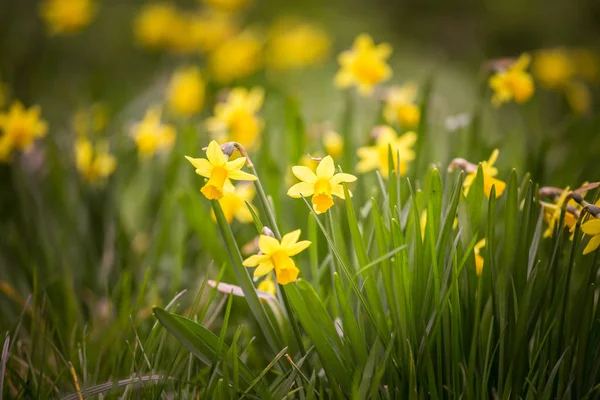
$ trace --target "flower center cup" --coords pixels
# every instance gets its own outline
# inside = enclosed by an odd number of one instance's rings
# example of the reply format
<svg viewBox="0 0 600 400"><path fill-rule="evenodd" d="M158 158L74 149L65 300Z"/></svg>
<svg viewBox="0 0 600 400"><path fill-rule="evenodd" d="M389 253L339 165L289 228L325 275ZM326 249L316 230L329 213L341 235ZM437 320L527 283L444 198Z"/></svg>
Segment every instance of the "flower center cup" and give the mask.
<svg viewBox="0 0 600 400"><path fill-rule="evenodd" d="M213 200L217 200L223 197L223 186L227 177L227 170L222 167L214 167L214 168L207 183L200 191L209 199Z"/></svg>

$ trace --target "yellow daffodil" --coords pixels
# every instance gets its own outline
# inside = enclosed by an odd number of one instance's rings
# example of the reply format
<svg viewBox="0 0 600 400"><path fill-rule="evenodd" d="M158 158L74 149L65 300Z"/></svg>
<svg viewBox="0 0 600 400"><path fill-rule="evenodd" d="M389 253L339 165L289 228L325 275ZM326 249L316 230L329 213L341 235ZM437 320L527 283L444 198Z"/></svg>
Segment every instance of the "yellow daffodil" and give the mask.
<svg viewBox="0 0 600 400"><path fill-rule="evenodd" d="M216 105L214 109L214 116L207 120L207 128L218 140L225 141L231 141L239 143L247 150L252 150L258 143L259 135L263 128L264 124L263 120L256 115L263 105L264 92L262 88L257 87L250 90L243 88L235 88L230 91L225 101Z"/></svg>
<svg viewBox="0 0 600 400"><path fill-rule="evenodd" d="M9 110L4 112L0 112L0 162L8 162L13 151L18 150L27 151L31 149L36 139L45 136L47 132L47 125L45 121L40 118L40 106L35 106L27 109L19 102L13 102Z"/></svg>
<svg viewBox="0 0 600 400"><path fill-rule="evenodd" d="M360 173L363 173L377 169L385 179L388 177L389 159L389 152L391 147L394 169L398 169L398 154L400 161L399 169L401 176L405 175L408 169L408 163L415 159L415 154L413 147L417 139L417 135L413 132L408 132L398 137L394 129L388 126L377 127L377 135L375 145L371 146L361 147L356 151L360 159L355 169Z"/></svg>
<svg viewBox="0 0 600 400"><path fill-rule="evenodd" d="M245 203L246 201L250 202L255 197L255 189L253 185L249 184L240 184L234 187L225 182L223 196L219 199L219 203L222 209L224 215L228 223L232 222L234 218L242 223L249 223L253 222L253 218Z"/></svg>
<svg viewBox="0 0 600 400"><path fill-rule="evenodd" d="M148 3L137 14L134 21L134 33L137 40L141 45L151 48L164 48L170 45L172 38L172 30L179 22L180 17L177 8L169 3Z"/></svg>
<svg viewBox="0 0 600 400"><path fill-rule="evenodd" d="M284 285L297 280L299 270L291 257L296 255L310 246L311 241L297 241L300 237L301 231L297 230L283 236L281 242L274 238L266 235L260 235L259 242L260 253L252 256L243 261L243 265L247 267L257 267L254 272L254 277L260 277L266 275L274 269L278 283Z"/></svg>
<svg viewBox="0 0 600 400"><path fill-rule="evenodd" d="M208 178L208 181L201 190L205 197L212 200L218 200L222 198L224 194L224 186L229 179L253 181L257 179L255 176L240 170L246 162L246 157L240 157L230 162L216 141L211 141L206 152L207 159L186 157L191 164L196 168L196 173L201 176Z"/></svg>
<svg viewBox="0 0 600 400"><path fill-rule="evenodd" d="M334 159L338 159L342 155L344 147L344 144L342 136L336 132L332 130L328 130L323 137L323 145L327 154L331 155Z"/></svg>
<svg viewBox="0 0 600 400"><path fill-rule="evenodd" d="M43 0L40 7L40 13L42 18L46 24L49 32L54 35L76 33L89 24L94 16L96 7L92 0Z"/></svg>
<svg viewBox="0 0 600 400"><path fill-rule="evenodd" d="M499 150L495 149L490 156L489 160L481 162L483 174L483 180L484 192L489 199L492 187L495 186L496 194L496 198L500 197L504 191L507 183L495 178L499 171L494 166L494 165L499 155ZM470 188L477 174L477 169L476 171L471 172L465 177L463 185L465 193L465 195L468 194Z"/></svg>
<svg viewBox="0 0 600 400"><path fill-rule="evenodd" d="M582 230L585 234L592 236L589 241L582 254L587 254L597 249L600 245L600 219L595 218L589 220L580 226Z"/></svg>
<svg viewBox="0 0 600 400"><path fill-rule="evenodd" d="M151 157L155 152L169 149L173 146L176 136L176 131L173 125L161 124L161 110L157 107L153 107L148 109L142 121L134 125L132 132L133 137L135 141L138 152L141 157Z"/></svg>
<svg viewBox="0 0 600 400"><path fill-rule="evenodd" d="M513 100L517 103L521 104L527 102L533 94L535 89L533 80L530 74L526 71L531 61L531 56L525 53L520 56L518 60L506 69L498 72L491 76L489 80L489 86L494 90L494 94L492 98L492 104L497 107L506 102Z"/></svg>
<svg viewBox="0 0 600 400"><path fill-rule="evenodd" d="M167 101L171 109L178 114L184 116L191 116L199 112L203 108L205 97L205 83L198 68L194 66L189 66L178 69L173 75L169 84L167 96Z"/></svg>
<svg viewBox="0 0 600 400"><path fill-rule="evenodd" d="M73 117L72 123L74 132L79 136L87 136L102 131L108 123L108 111L106 107L103 103L97 103L87 108L82 108L77 111Z"/></svg>
<svg viewBox="0 0 600 400"><path fill-rule="evenodd" d="M476 267L476 273L479 277L480 276L483 270L484 263L484 259L483 258L480 254L481 253L481 249L486 246L486 239L484 238L477 242L474 247L474 251Z"/></svg>
<svg viewBox="0 0 600 400"><path fill-rule="evenodd" d="M392 47L386 43L375 45L372 38L366 34L361 34L355 39L352 49L342 52L338 58L340 69L335 77L335 83L337 87L344 88L352 86L356 86L359 92L364 95L370 94L375 86L384 81L388 80L392 75L392 71L390 67L386 62L392 52Z"/></svg>
<svg viewBox="0 0 600 400"><path fill-rule="evenodd" d="M275 295L276 295L276 287L275 283L272 278L271 275L267 275L267 277L262 280L259 284L258 286L258 290Z"/></svg>
<svg viewBox="0 0 600 400"><path fill-rule="evenodd" d="M385 100L384 117L387 123L390 124L398 123L403 128L412 128L418 125L420 118L420 109L415 103L417 92L417 84L410 82L400 87L396 86L390 88L387 93Z"/></svg>
<svg viewBox="0 0 600 400"><path fill-rule="evenodd" d="M335 173L335 166L332 156L326 156L321 161L317 167L315 173L307 167L303 166L294 166L292 169L293 173L301 182L294 185L288 190L288 196L293 198L308 197L312 196L312 203L317 213L323 213L333 206L333 195L343 199L345 198L342 183L348 183L356 181L356 177L350 174L344 173Z"/></svg>
<svg viewBox="0 0 600 400"><path fill-rule="evenodd" d="M560 89L566 87L575 73L575 67L571 57L566 49L558 48L550 49L537 51L534 56L534 61L532 67L532 71L536 79L540 81L541 85L549 89Z"/></svg>
<svg viewBox="0 0 600 400"><path fill-rule="evenodd" d="M328 55L331 45L331 40L328 34L320 28L309 23L298 21L288 18L283 18L274 25L270 31L266 51L266 63L271 68L279 70L301 68L311 66L319 63Z"/></svg>
<svg viewBox="0 0 600 400"><path fill-rule="evenodd" d="M251 0L203 0L204 3L209 6L228 12L232 12L237 11L244 8L250 4Z"/></svg>
<svg viewBox="0 0 600 400"><path fill-rule="evenodd" d="M210 54L208 60L208 66L211 73L211 77L218 83L223 84L227 84L254 74L262 67L262 60L263 42L253 31L245 31L238 35L227 40L223 43Z"/></svg>
<svg viewBox="0 0 600 400"><path fill-rule="evenodd" d="M548 203L543 203L543 216L548 225L547 229L544 231L543 236L545 238L551 237L554 233L555 227L560 220L563 206L570 192L570 187L566 187L554 204ZM570 212L565 212L564 223L569 230L573 229L577 221L577 217ZM579 204L572 199L568 201L567 205L577 209L581 208Z"/></svg>
<svg viewBox="0 0 600 400"><path fill-rule="evenodd" d="M108 153L108 144L103 141L93 146L91 142L85 137L80 137L76 140L74 148L76 160L76 165L77 169L84 179L91 183L95 183L106 179L115 171L117 162L115 157Z"/></svg>
<svg viewBox="0 0 600 400"><path fill-rule="evenodd" d="M234 19L231 15L212 9L207 9L189 16L189 36L196 49L203 52L211 52L224 42L234 36L238 31L238 27Z"/></svg>
<svg viewBox="0 0 600 400"><path fill-rule="evenodd" d="M591 109L592 97L590 91L586 85L581 82L577 81L573 81L568 83L566 89L566 93L567 101L574 113L581 115L585 115L589 113Z"/></svg>

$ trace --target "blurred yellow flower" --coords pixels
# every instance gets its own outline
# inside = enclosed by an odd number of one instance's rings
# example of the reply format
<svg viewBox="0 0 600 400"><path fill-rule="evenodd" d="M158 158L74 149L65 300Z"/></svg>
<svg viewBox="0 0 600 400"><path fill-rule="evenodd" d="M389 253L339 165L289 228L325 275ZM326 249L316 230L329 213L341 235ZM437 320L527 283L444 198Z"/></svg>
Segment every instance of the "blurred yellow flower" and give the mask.
<svg viewBox="0 0 600 400"><path fill-rule="evenodd" d="M331 40L328 34L322 29L309 23L299 21L289 18L283 18L270 29L266 51L266 63L271 68L279 70L301 68L311 66L319 63L325 59L329 52L331 45Z"/></svg>
<svg viewBox="0 0 600 400"><path fill-rule="evenodd" d="M490 156L489 160L481 162L483 177L484 192L489 199L492 187L495 186L496 194L496 198L500 197L504 191L507 183L495 178L498 172L494 165L499 155L499 150L495 149ZM477 170L468 174L465 178L463 184L465 196L467 195L472 184L477 174Z"/></svg>
<svg viewBox="0 0 600 400"><path fill-rule="evenodd" d="M40 14L47 26L49 33L55 35L76 33L89 24L94 16L96 8L93 0L43 0L40 6Z"/></svg>
<svg viewBox="0 0 600 400"><path fill-rule="evenodd" d="M577 114L581 115L585 115L589 113L591 109L592 104L592 96L589 89L584 83L577 81L572 81L567 84L566 91L566 95L567 101L572 110Z"/></svg>
<svg viewBox="0 0 600 400"><path fill-rule="evenodd" d="M73 129L78 136L86 136L90 134L100 132L107 126L109 117L108 114L108 110L105 104L101 103L96 103L90 107L84 108L80 108L73 117Z"/></svg>
<svg viewBox="0 0 600 400"><path fill-rule="evenodd" d="M45 136L47 132L47 123L40 118L40 106L34 106L26 110L21 102L16 101L11 104L10 110L0 113L0 162L9 162L12 152L16 150L27 151L31 149L34 143L35 139Z"/></svg>
<svg viewBox="0 0 600 400"><path fill-rule="evenodd" d="M240 184L234 187L227 182L224 185L223 196L219 200L222 210L228 223L232 222L234 218L243 223L249 223L253 222L253 218L245 203L246 201L250 202L255 197L255 189L253 185L249 184ZM213 220L214 218L214 211L213 213Z"/></svg>
<svg viewBox="0 0 600 400"><path fill-rule="evenodd" d="M573 51L573 60L577 74L580 77L591 83L598 83L600 79L600 56L599 54L588 49L577 49Z"/></svg>
<svg viewBox="0 0 600 400"><path fill-rule="evenodd" d="M491 76L489 80L489 86L494 90L494 94L492 98L492 104L497 107L506 102L513 100L517 103L521 104L527 102L533 94L535 89L533 80L531 76L526 70L530 63L532 57L527 53L523 53L516 62L511 65L506 69L498 72Z"/></svg>
<svg viewBox="0 0 600 400"><path fill-rule="evenodd" d="M547 229L544 231L543 236L545 238L551 237L554 233L555 227L560 220L563 206L570 192L570 187L566 187L554 204L548 203L543 203L543 216L548 225ZM566 211L564 219L564 225L570 230L574 227L577 221L577 217L570 212ZM574 209L579 209L580 205L572 199L568 201L567 205L576 208Z"/></svg>
<svg viewBox="0 0 600 400"><path fill-rule="evenodd" d="M317 213L323 213L333 206L333 195L338 197L344 199L345 195L342 183L350 183L356 181L356 177L350 174L344 173L335 173L335 166L332 156L325 156L317 166L315 174L310 168L303 166L294 166L292 169L293 173L301 182L294 185L287 192L288 196L295 198L303 197L307 198L312 196L312 204Z"/></svg>
<svg viewBox="0 0 600 400"><path fill-rule="evenodd" d="M266 275L274 269L278 283L284 285L297 280L299 271L291 257L296 255L310 246L311 241L298 241L301 231L297 230L283 236L281 242L274 238L266 235L261 235L259 239L259 246L261 254L253 255L243 261L243 265L247 267L257 267L254 272L254 277L260 277Z"/></svg>
<svg viewBox="0 0 600 400"><path fill-rule="evenodd" d="M271 275L267 275L267 277L262 280L259 284L258 286L258 290L269 293L273 295L276 295L276 287L275 283L272 278Z"/></svg>
<svg viewBox="0 0 600 400"><path fill-rule="evenodd" d="M390 78L392 74L392 70L386 62L392 52L392 47L386 43L375 45L372 38L366 34L361 34L355 39L352 49L343 52L339 55L338 60L340 68L335 77L335 86L342 88L346 88L352 86L356 86L359 92L364 95L370 94L376 85Z"/></svg>
<svg viewBox="0 0 600 400"><path fill-rule="evenodd" d="M231 141L239 143L247 150L251 150L257 146L259 141L259 135L263 129L264 121L256 115L262 106L264 97L264 92L262 88L256 87L250 90L239 87L231 90L227 96L225 101L215 105L214 112L214 116L206 120L207 128L218 140L225 141Z"/></svg>
<svg viewBox="0 0 600 400"><path fill-rule="evenodd" d="M325 152L335 159L338 159L342 155L344 147L343 137L336 132L332 130L327 130L323 137L323 145L325 149Z"/></svg>
<svg viewBox="0 0 600 400"><path fill-rule="evenodd" d="M173 28L182 22L179 13L176 7L169 3L150 3L145 5L137 14L134 21L134 33L137 40L142 46L153 48L166 48L172 43Z"/></svg>
<svg viewBox="0 0 600 400"><path fill-rule="evenodd" d="M117 162L115 157L108 153L108 143L102 141L93 146L91 142L85 137L80 137L76 140L74 148L76 160L76 165L77 169L84 179L91 183L95 183L106 179L115 171Z"/></svg>
<svg viewBox="0 0 600 400"><path fill-rule="evenodd" d="M474 247L474 251L476 267L476 273L479 277L480 276L483 270L484 263L484 259L483 258L480 254L481 253L481 249L486 246L486 239L484 238L477 242Z"/></svg>
<svg viewBox="0 0 600 400"><path fill-rule="evenodd" d="M189 33L190 39L197 50L205 52L211 52L221 44L235 35L238 31L238 26L234 19L228 14L216 10L206 9L194 14L190 15L189 20Z"/></svg>
<svg viewBox="0 0 600 400"><path fill-rule="evenodd" d="M228 184L228 179L253 181L257 179L254 175L241 171L241 169L246 162L246 157L241 157L229 162L227 157L223 152L219 144L215 141L211 141L206 151L207 159L201 158L192 158L186 155L186 158L196 169L195 173L208 179L208 181L201 190L205 197L211 200L218 200L222 198L224 194L224 185Z"/></svg>
<svg viewBox="0 0 600 400"><path fill-rule="evenodd" d="M208 58L208 66L211 73L211 77L218 83L223 84L227 84L254 74L262 67L262 61L263 42L254 32L247 30L225 41L210 54Z"/></svg>
<svg viewBox="0 0 600 400"><path fill-rule="evenodd" d="M389 152L391 147L394 169L398 169L398 154L400 160L399 171L402 176L406 174L408 167L408 163L415 159L415 154L413 147L417 140L417 135L413 132L408 132L398 137L396 131L392 128L388 126L380 126L376 128L377 135L375 145L362 147L356 151L360 159L356 167L357 172L362 173L377 169L385 179L388 177L389 159Z"/></svg>
<svg viewBox="0 0 600 400"><path fill-rule="evenodd" d="M385 98L384 117L388 124L398 123L402 128L407 129L415 127L418 125L420 118L420 109L415 103L418 88L415 83L410 82L400 87L396 86L390 87Z"/></svg>
<svg viewBox="0 0 600 400"><path fill-rule="evenodd" d="M534 61L532 67L532 71L536 79L540 81L541 85L549 89L556 89L565 88L575 73L575 67L572 59L567 50L560 48L554 49L550 49L537 51L534 56Z"/></svg>
<svg viewBox="0 0 600 400"><path fill-rule="evenodd" d="M228 12L232 12L237 11L244 8L250 4L251 0L202 0L206 5Z"/></svg>
<svg viewBox="0 0 600 400"><path fill-rule="evenodd" d="M153 107L148 109L142 121L134 125L132 131L132 135L135 141L138 152L141 157L151 157L155 152L170 149L174 144L176 136L176 129L171 125L161 123L161 111L159 107Z"/></svg>
<svg viewBox="0 0 600 400"><path fill-rule="evenodd" d="M582 254L587 254L597 249L600 245L600 219L594 218L582 224L581 228L584 233L591 236L589 241Z"/></svg>
<svg viewBox="0 0 600 400"><path fill-rule="evenodd" d="M183 116L191 116L201 111L205 100L205 82L202 78L199 68L194 66L189 66L178 69L172 76L168 87L167 100L169 107L177 114Z"/></svg>

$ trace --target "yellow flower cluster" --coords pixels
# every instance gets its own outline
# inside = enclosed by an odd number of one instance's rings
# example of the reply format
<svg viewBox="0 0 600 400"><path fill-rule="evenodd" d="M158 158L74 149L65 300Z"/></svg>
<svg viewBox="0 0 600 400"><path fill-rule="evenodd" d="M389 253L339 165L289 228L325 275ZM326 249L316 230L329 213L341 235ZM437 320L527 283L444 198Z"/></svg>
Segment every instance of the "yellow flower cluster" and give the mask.
<svg viewBox="0 0 600 400"><path fill-rule="evenodd" d="M331 40L328 34L320 28L309 23L289 18L284 18L274 24L269 33L266 51L266 64L271 68L278 70L302 68L314 65L320 62L328 55L331 45Z"/></svg>
<svg viewBox="0 0 600 400"><path fill-rule="evenodd" d="M53 35L70 34L78 32L89 24L94 16L96 11L96 6L94 1L90 0L42 0L40 7L40 15L46 24L48 32Z"/></svg>
<svg viewBox="0 0 600 400"><path fill-rule="evenodd" d="M4 112L0 112L0 162L9 162L13 153L18 150L27 151L31 149L37 139L45 136L47 132L47 123L40 118L40 107L36 106L26 109L21 102L13 102L9 110Z"/></svg>
<svg viewBox="0 0 600 400"><path fill-rule="evenodd" d="M263 66L263 59L262 55L264 43L262 38L256 33L250 30L246 30L224 42L211 53L208 58L208 67L212 77L217 83L224 84L228 84L249 76L257 72Z"/></svg>
<svg viewBox="0 0 600 400"><path fill-rule="evenodd" d="M205 97L205 83L198 67L192 66L187 66L177 70L172 77L168 87L167 102L170 108L178 115L189 117L200 112L204 105Z"/></svg>
<svg viewBox="0 0 600 400"><path fill-rule="evenodd" d="M402 86L393 86L388 89L385 99L385 105L383 113L386 122L391 125L398 124L401 128L406 129L414 128L419 124L420 118L420 110L415 101L418 89L416 83L410 82Z"/></svg>
<svg viewBox="0 0 600 400"><path fill-rule="evenodd" d="M91 141L84 137L79 137L76 141L74 147L76 167L84 179L91 183L102 183L116 170L117 161L115 157L108 152L108 143L104 140L93 145Z"/></svg>
<svg viewBox="0 0 600 400"><path fill-rule="evenodd" d="M490 87L494 90L494 94L492 98L492 104L497 107L506 102L513 100L517 103L521 104L527 102L532 96L535 89L533 80L531 75L526 71L531 61L531 56L525 53L520 56L518 60L510 65L506 68L501 70L490 77L489 82Z"/></svg>

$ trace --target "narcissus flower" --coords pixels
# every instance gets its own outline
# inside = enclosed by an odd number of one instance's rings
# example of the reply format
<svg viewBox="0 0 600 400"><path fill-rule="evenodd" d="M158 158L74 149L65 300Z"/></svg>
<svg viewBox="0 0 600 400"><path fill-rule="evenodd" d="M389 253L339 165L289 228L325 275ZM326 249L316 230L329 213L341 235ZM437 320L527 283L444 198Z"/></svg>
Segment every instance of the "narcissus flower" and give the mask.
<svg viewBox="0 0 600 400"><path fill-rule="evenodd" d="M117 163L116 158L108 152L108 143L101 141L94 146L86 137L80 137L76 140L74 148L77 169L84 179L91 183L102 182L107 178L115 171Z"/></svg>
<svg viewBox="0 0 600 400"><path fill-rule="evenodd" d="M531 56L525 53L520 56L518 60L511 65L506 69L498 72L491 76L489 80L489 85L495 92L492 98L492 104L497 107L506 102L513 100L517 103L521 104L527 102L533 94L535 89L533 80L530 74L526 71L531 61Z"/></svg>
<svg viewBox="0 0 600 400"><path fill-rule="evenodd" d="M266 275L268 276L262 280L259 284L258 286L258 290L275 295L276 295L276 287L275 283L270 275Z"/></svg>
<svg viewBox="0 0 600 400"><path fill-rule="evenodd" d="M534 61L532 67L532 71L536 79L540 81L541 85L549 89L560 89L566 87L575 73L575 66L571 57L566 49L558 48L550 49L537 51L534 55Z"/></svg>
<svg viewBox="0 0 600 400"><path fill-rule="evenodd" d="M328 34L320 28L309 23L287 18L283 18L272 27L269 33L268 41L266 51L266 59L267 65L271 68L279 70L301 68L311 66L319 63L328 55L331 44L331 40Z"/></svg>
<svg viewBox="0 0 600 400"><path fill-rule="evenodd" d="M484 238L477 242L474 247L474 251L476 268L476 273L479 277L480 276L483 270L484 263L484 259L483 258L480 254L481 253L481 249L486 246L486 239Z"/></svg>
<svg viewBox="0 0 600 400"><path fill-rule="evenodd" d="M234 187L225 182L223 196L219 200L219 204L228 223L232 222L234 218L242 223L251 223L253 220L252 214L248 209L245 202L249 202L255 197L255 189L253 185L249 184L239 184Z"/></svg>
<svg viewBox="0 0 600 400"><path fill-rule="evenodd" d="M143 46L156 49L170 46L172 40L173 28L180 23L180 17L179 12L176 7L169 3L148 3L137 14L134 21L134 33L137 41Z"/></svg>
<svg viewBox="0 0 600 400"><path fill-rule="evenodd" d="M151 157L155 152L169 149L173 146L176 136L176 131L173 125L161 124L161 110L157 107L153 107L148 109L142 121L133 126L132 133L134 139L140 156L145 157Z"/></svg>
<svg viewBox="0 0 600 400"><path fill-rule="evenodd" d="M13 151L18 150L27 151L32 148L35 140L46 135L47 131L47 123L40 118L40 106L35 106L27 109L19 102L13 102L9 110L4 112L0 113L0 162L8 162Z"/></svg>
<svg viewBox="0 0 600 400"><path fill-rule="evenodd" d="M403 129L412 128L418 125L420 118L420 109L415 103L417 92L417 84L410 82L400 87L396 86L389 88L385 98L384 117L387 123L390 124L398 123Z"/></svg>
<svg viewBox="0 0 600 400"><path fill-rule="evenodd" d="M240 170L246 162L246 157L241 157L229 162L228 159L219 145L216 141L211 141L206 151L207 159L201 158L193 158L186 156L186 158L196 169L195 173L208 179L208 181L201 190L205 197L211 200L218 200L222 198L224 194L224 186L229 179L253 181L257 179L256 176Z"/></svg>
<svg viewBox="0 0 600 400"><path fill-rule="evenodd" d="M562 212L562 209L568 196L571 192L570 187L566 187L554 203L542 203L543 207L543 215L544 219L548 225L547 229L544 231L543 236L545 238L551 237L554 233L555 227L559 223ZM565 213L564 224L569 230L573 230L576 224L578 216L567 210ZM575 200L571 199L567 201L567 206L574 210L580 211L581 207Z"/></svg>
<svg viewBox="0 0 600 400"><path fill-rule="evenodd" d="M375 45L372 38L366 34L361 34L355 40L351 49L341 53L338 58L340 69L335 77L335 85L341 88L356 86L359 92L364 95L370 94L375 86L384 81L388 80L392 75L392 70L386 61L392 53L392 47L386 43Z"/></svg>
<svg viewBox="0 0 600 400"><path fill-rule="evenodd" d="M79 31L90 23L95 13L95 3L91 0L45 0L41 2L40 11L41 16L47 26L49 33L54 35L65 34L72 34Z"/></svg>
<svg viewBox="0 0 600 400"><path fill-rule="evenodd" d="M483 174L483 180L484 192L489 199L492 187L495 186L496 194L496 198L500 197L504 191L507 183L495 178L499 171L494 166L494 165L499 155L499 150L495 149L490 156L489 160L481 162ZM477 174L477 170L468 173L463 182L463 186L466 196Z"/></svg>
<svg viewBox="0 0 600 400"><path fill-rule="evenodd" d="M260 235L259 242L260 253L252 256L243 261L243 265L247 267L257 267L254 272L254 277L260 277L265 275L274 270L276 275L277 282L282 285L297 281L299 270L291 257L296 255L310 246L311 241L299 241L301 230L296 230L283 236L281 242L274 238L266 235Z"/></svg>
<svg viewBox="0 0 600 400"><path fill-rule="evenodd" d="M288 191L287 195L293 198L308 197L312 196L312 203L317 213L323 213L333 206L333 195L343 199L345 196L342 183L348 183L356 181L356 177L350 174L344 173L335 173L335 166L332 156L325 156L317 166L315 174L310 168L303 166L294 166L292 169L294 175L302 181L292 186Z"/></svg>
<svg viewBox="0 0 600 400"><path fill-rule="evenodd" d="M183 116L191 116L199 112L203 108L205 97L205 83L198 68L194 66L189 66L178 69L171 78L168 89L167 100L170 108L176 113Z"/></svg>
<svg viewBox="0 0 600 400"><path fill-rule="evenodd" d="M245 31L238 35L227 40L223 43L210 54L208 60L208 65L212 78L218 83L223 84L227 84L254 74L262 67L262 60L263 42L253 31Z"/></svg>
<svg viewBox="0 0 600 400"><path fill-rule="evenodd" d="M220 9L223 11L232 12L237 11L248 6L251 2L251 0L202 0L205 4L215 8Z"/></svg>
<svg viewBox="0 0 600 400"><path fill-rule="evenodd" d="M323 145L325 149L325 152L335 159L339 158L342 155L344 147L344 142L342 136L336 132L332 130L328 130L323 137Z"/></svg>
<svg viewBox="0 0 600 400"><path fill-rule="evenodd" d="M376 135L375 146L369 146L358 148L357 153L360 159L356 167L357 172L363 173L377 169L385 179L388 177L389 170L389 153L391 148L394 169L398 169L398 162L400 162L399 171L402 176L406 174L408 167L408 163L415 159L415 154L413 147L417 139L417 135L413 132L408 132L398 137L394 129L388 126L380 126L375 129Z"/></svg>
<svg viewBox="0 0 600 400"><path fill-rule="evenodd" d="M600 219L595 218L590 220L581 225L582 231L586 234L591 236L589 241L582 254L587 254L597 249L600 245Z"/></svg>
<svg viewBox="0 0 600 400"><path fill-rule="evenodd" d="M262 88L257 87L250 90L243 88L235 88L230 91L225 101L216 105L214 109L214 116L207 120L207 128L218 140L225 141L231 141L239 143L247 150L252 150L258 143L259 135L263 128L264 124L263 120L256 115L262 106L264 97L264 92Z"/></svg>

